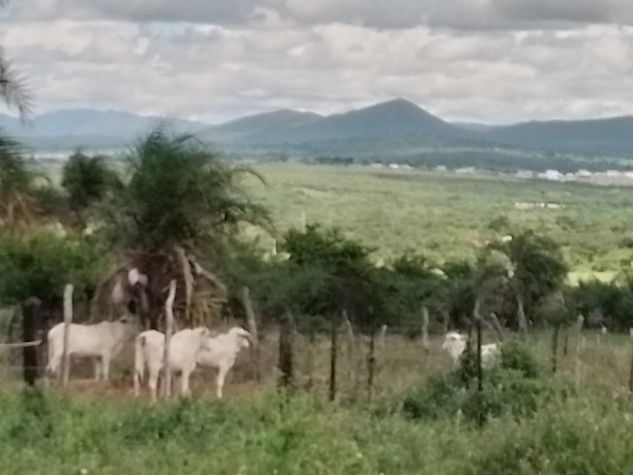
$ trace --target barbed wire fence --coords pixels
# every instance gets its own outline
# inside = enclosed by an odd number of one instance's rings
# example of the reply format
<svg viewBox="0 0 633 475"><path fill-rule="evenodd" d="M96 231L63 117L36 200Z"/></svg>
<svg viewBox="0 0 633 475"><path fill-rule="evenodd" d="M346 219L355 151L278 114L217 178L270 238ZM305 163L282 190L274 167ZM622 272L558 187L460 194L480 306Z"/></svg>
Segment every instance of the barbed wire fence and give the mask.
<svg viewBox="0 0 633 475"><path fill-rule="evenodd" d="M281 324L273 324L254 329L259 333L258 344L249 352L243 352L227 382L227 394L231 394L232 384L250 391L282 385L296 391L305 391L326 399L342 401L365 400L405 391L451 369L450 357L441 348L444 334L440 326L428 332L430 316L422 314L421 323L378 327L373 335L360 332L344 314L333 326L328 320L317 322L299 318L290 319L288 328ZM556 358L556 377L567 377L580 386L589 381L600 382L633 392L633 336L590 331L577 324L561 333L560 343L552 343L554 328L533 333L524 340L540 358L544 368L552 368L552 357ZM20 315L21 335L9 329L10 314L4 311L0 320L0 369L4 385L35 384L36 380L45 376L46 346L43 329L29 329L29 321L37 322L37 301L31 307L24 306L24 315ZM120 379L120 386L132 388L133 346L132 342L117 359L113 376ZM73 363L73 378L90 378L90 366ZM216 378L203 371L195 388L208 390ZM484 343L499 341L498 331L490 328L484 332ZM249 327L253 326L252 315Z"/></svg>

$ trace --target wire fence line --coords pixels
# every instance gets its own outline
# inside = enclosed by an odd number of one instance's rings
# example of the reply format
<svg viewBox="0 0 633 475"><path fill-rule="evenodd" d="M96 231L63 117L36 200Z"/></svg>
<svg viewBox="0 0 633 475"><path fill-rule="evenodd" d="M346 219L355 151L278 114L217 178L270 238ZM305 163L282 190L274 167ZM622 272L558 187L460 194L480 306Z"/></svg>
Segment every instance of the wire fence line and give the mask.
<svg viewBox="0 0 633 475"><path fill-rule="evenodd" d="M38 340L34 341L25 342L9 343L0 343L0 350L7 349L18 349L28 347L33 347L38 346L42 344L42 340Z"/></svg>
<svg viewBox="0 0 633 475"><path fill-rule="evenodd" d="M332 399L365 397L369 398L402 392L452 368L450 356L441 348L445 336L440 332L432 332L426 341L417 330L418 325L403 325L381 328L369 335L343 325L336 325L336 342L332 347L332 326L316 325L309 327L297 324L290 333L291 372L289 379L291 387L313 392ZM571 332L557 346L557 377L574 377L579 385L589 381L627 390L631 383L630 373L633 353L633 341L629 335L611 334L606 335L587 330L578 334ZM260 337L257 351L242 351L227 383L227 393L231 395L231 387L255 389L279 384L283 372L280 363L280 337L283 333L277 325L259 329ZM40 378L44 377L48 348L39 340L20 343L7 341L5 336L5 342L0 344L0 375L3 380L17 383L21 381L25 370L31 370ZM553 330L543 330L524 337L510 334L508 339L520 338L533 349L546 370L551 367ZM134 360L133 343L129 342L119 356L113 361L112 376L118 386L131 389ZM72 380L92 380L94 368L90 359L77 359L72 362ZM207 388L215 379L209 371L203 369L194 379L194 388ZM33 348L37 355L37 364L24 364L23 348ZM494 331L484 332L483 342L497 342L498 338ZM332 371L336 372L332 396ZM333 350L336 361L332 364Z"/></svg>

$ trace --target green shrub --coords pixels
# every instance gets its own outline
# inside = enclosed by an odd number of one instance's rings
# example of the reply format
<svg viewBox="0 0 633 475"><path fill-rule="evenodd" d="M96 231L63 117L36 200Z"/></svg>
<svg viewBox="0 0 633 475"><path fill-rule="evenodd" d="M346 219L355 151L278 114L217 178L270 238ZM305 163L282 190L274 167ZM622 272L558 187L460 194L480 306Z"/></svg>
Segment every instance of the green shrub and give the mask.
<svg viewBox="0 0 633 475"><path fill-rule="evenodd" d="M542 370L541 366L536 358L525 343L516 340L512 340L504 343L501 347L501 367L505 369L514 370L520 373L527 378L536 378L541 374Z"/></svg>
<svg viewBox="0 0 633 475"><path fill-rule="evenodd" d="M518 418L528 417L536 411L540 405L546 403L554 393L551 383L540 376L541 372L538 362L524 344L516 342L509 342L503 346L500 366L484 372L484 379L482 391L477 390L478 383L472 357L463 358L461 367L451 373L433 378L420 388L415 389L405 397L402 408L405 415L412 419L440 419L446 417L454 417L460 412L465 420L471 422L478 421L480 417L487 420L508 414Z"/></svg>

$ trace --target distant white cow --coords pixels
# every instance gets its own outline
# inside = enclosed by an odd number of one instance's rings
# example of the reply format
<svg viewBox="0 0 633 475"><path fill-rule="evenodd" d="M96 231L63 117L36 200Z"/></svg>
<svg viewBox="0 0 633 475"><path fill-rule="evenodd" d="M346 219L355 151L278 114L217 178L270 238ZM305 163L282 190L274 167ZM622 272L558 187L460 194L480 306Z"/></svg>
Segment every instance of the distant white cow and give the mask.
<svg viewBox="0 0 633 475"><path fill-rule="evenodd" d="M457 332L450 332L446 334L442 348L448 352L452 359L454 365L457 365L461 356L464 352L466 350L468 337ZM500 344L496 343L482 345L482 366L487 369L493 367L497 362L500 356Z"/></svg>
<svg viewBox="0 0 633 475"><path fill-rule="evenodd" d="M70 357L84 357L94 359L95 379L103 378L106 382L109 378L110 363L121 351L125 343L140 331L140 324L135 318L123 317L115 321L105 321L95 324L87 325L70 323L68 343L68 353ZM50 329L48 333L48 360L47 372L49 376L57 376L62 361L63 355L64 323L62 322Z"/></svg>
<svg viewBox="0 0 633 475"><path fill-rule="evenodd" d="M190 396L189 382L191 374L195 369L197 356L209 338L213 336L209 329L203 327L182 330L171 336L169 360L170 369L176 374L180 376L181 388L181 396ZM148 384L152 400L156 400L159 374L163 368L165 336L163 333L153 330L143 332L136 337L135 352L134 392L137 398L140 394L140 388L146 366L148 370Z"/></svg>
<svg viewBox="0 0 633 475"><path fill-rule="evenodd" d="M216 385L216 394L218 398L222 398L224 382L227 374L234 365L238 354L241 349L250 347L252 336L249 332L240 327L233 327L228 332L206 339L202 350L198 353L197 362L200 366L216 368L218 371Z"/></svg>

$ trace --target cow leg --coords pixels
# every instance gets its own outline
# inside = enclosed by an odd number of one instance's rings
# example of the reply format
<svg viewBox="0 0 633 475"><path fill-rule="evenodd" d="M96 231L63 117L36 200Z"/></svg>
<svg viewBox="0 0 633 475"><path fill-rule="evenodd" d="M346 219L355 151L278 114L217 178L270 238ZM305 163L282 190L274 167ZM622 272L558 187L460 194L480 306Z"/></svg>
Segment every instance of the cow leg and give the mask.
<svg viewBox="0 0 633 475"><path fill-rule="evenodd" d="M134 392L135 397L140 397L142 378L142 374L139 370L135 368L133 380Z"/></svg>
<svg viewBox="0 0 633 475"><path fill-rule="evenodd" d="M46 370L45 386L47 389L50 385L50 379L58 379L58 371L60 366L61 360L61 356L53 355L49 360Z"/></svg>
<svg viewBox="0 0 633 475"><path fill-rule="evenodd" d="M57 378L58 376L58 371L60 366L61 360L61 356L55 355L50 360L47 367L47 372L50 378Z"/></svg>
<svg viewBox="0 0 633 475"><path fill-rule="evenodd" d="M100 359L99 358L95 358L93 359L94 367L94 379L97 381L101 379L102 375L102 363Z"/></svg>
<svg viewBox="0 0 633 475"><path fill-rule="evenodd" d="M150 371L150 373L148 379L148 384L150 391L150 395L152 402L156 402L157 398L158 375L158 371Z"/></svg>
<svg viewBox="0 0 633 475"><path fill-rule="evenodd" d="M110 355L106 353L102 355L101 359L103 378L105 381L109 381L110 365Z"/></svg>
<svg viewBox="0 0 633 475"><path fill-rule="evenodd" d="M190 392L189 380L190 378L191 372L187 370L187 371L183 370L181 374L181 395L184 397L190 397L191 393Z"/></svg>
<svg viewBox="0 0 633 475"><path fill-rule="evenodd" d="M216 395L218 399L222 399L223 395L223 388L225 381L226 376L230 368L225 366L220 366L217 376L216 387Z"/></svg>

